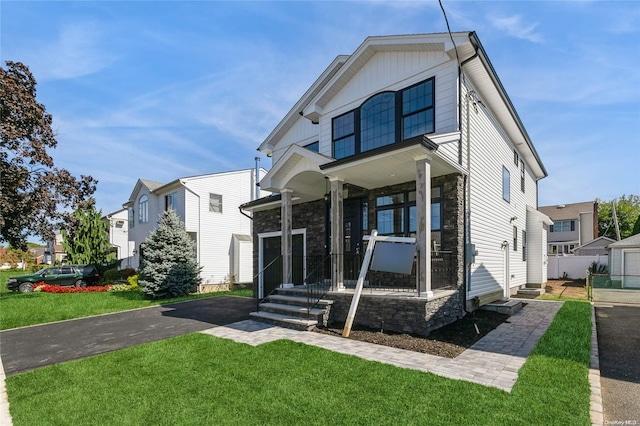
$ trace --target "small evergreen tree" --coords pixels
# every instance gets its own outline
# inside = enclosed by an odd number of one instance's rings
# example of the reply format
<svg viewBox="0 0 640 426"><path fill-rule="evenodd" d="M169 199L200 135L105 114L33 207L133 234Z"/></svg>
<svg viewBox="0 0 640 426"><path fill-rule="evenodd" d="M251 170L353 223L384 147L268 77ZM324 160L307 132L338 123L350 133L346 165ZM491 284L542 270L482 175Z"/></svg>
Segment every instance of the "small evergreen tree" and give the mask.
<svg viewBox="0 0 640 426"><path fill-rule="evenodd" d="M93 204L93 200L89 200L90 207L76 210L72 215L72 219L68 225L69 230L62 230L61 232L63 239L62 243L63 249L67 253L66 262L74 264L88 264L96 266L115 261L116 256L109 242L109 224L101 219L101 211L97 211Z"/></svg>
<svg viewBox="0 0 640 426"><path fill-rule="evenodd" d="M162 214L158 228L150 234L143 245L141 252L141 264L139 272L138 283L146 296L152 298L158 298L179 297L195 291L200 282L199 274L200 268L194 256L195 244L185 230L184 225L173 210L169 209Z"/></svg>

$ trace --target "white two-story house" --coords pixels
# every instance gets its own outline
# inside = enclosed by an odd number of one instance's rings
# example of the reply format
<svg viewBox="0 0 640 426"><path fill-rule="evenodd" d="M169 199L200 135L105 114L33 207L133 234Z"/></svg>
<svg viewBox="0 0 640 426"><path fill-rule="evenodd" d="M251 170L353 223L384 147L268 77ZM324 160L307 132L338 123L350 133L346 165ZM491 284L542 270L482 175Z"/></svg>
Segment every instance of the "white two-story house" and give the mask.
<svg viewBox="0 0 640 426"><path fill-rule="evenodd" d="M127 211L128 236L130 248L130 258L122 262L123 266L139 267L141 251L144 252L144 242L151 232L157 228L159 215L167 209L173 209L184 223L186 230L195 242L196 248L194 255L202 268L201 275L204 289L212 289L230 283L251 283L253 278L252 263L252 219L241 212L237 206L251 201L267 193L256 191L258 181L267 172L263 169L246 169L180 178L166 184L140 179L136 184L128 200L123 206Z"/></svg>
<svg viewBox="0 0 640 426"><path fill-rule="evenodd" d="M267 295L275 283L266 282L275 275L284 283L299 285L309 281L311 258L325 258L324 280L333 284L325 298L336 297L356 279L367 236L375 229L380 235L415 238L417 249L412 274L402 277L369 271L366 285L390 294L405 290L420 301L415 307L417 320L376 316L370 311L355 317L371 326L392 328L392 321L416 323L395 325L395 329L423 333L459 318L466 310L506 297L524 285L542 286L546 280L546 227L552 222L537 210L537 182L548 174L475 32L459 32L451 34L427 34L369 37L350 55L340 55L333 61L257 149L272 158L272 167L259 184L275 195L242 205L244 210L254 213L254 266L258 275L258 297ZM279 255L283 257L281 274L273 275L268 270L269 263ZM333 309L338 317L346 315L336 302ZM379 311L388 313L391 301L385 301ZM296 269L296 258L308 259ZM415 309L398 305L397 310Z"/></svg>
<svg viewBox="0 0 640 426"><path fill-rule="evenodd" d="M567 204L552 205L540 207L539 210L551 218L554 223L549 229L548 240L548 252L552 255L556 255L573 254L575 249L588 243L598 238L598 205L597 201L584 202ZM607 239L602 239L602 246L603 250L611 241Z"/></svg>

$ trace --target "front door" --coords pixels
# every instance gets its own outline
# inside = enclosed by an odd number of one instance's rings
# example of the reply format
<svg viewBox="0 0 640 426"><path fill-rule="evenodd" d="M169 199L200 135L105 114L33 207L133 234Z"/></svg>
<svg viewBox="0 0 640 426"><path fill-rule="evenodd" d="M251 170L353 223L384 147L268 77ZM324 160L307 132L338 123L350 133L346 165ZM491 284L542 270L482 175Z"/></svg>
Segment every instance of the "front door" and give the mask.
<svg viewBox="0 0 640 426"><path fill-rule="evenodd" d="M359 198L355 199L348 199L344 201L343 231L344 239L344 280L356 280L359 274L362 258L364 253L363 240L363 229L366 229L366 199Z"/></svg>
<svg viewBox="0 0 640 426"><path fill-rule="evenodd" d="M272 237L262 238L262 267L263 269L260 281L263 292L260 292L259 297L262 298L267 295L282 283L281 235ZM292 280L294 285L301 285L304 281L304 241L303 234L294 234L292 237Z"/></svg>

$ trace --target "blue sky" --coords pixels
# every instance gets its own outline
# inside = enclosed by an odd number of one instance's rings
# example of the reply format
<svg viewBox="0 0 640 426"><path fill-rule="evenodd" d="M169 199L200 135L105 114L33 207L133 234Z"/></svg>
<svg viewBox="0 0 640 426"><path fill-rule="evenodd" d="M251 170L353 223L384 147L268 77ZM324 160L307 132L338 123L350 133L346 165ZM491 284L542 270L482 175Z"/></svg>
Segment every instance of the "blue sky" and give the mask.
<svg viewBox="0 0 640 426"><path fill-rule="evenodd" d="M359 2L145 2L59 2L1 1L0 6L0 59L25 62L38 82L37 98L53 116L59 144L53 155L56 165L70 170L74 175L89 174L98 179L97 206L105 213L118 210L128 198L138 177L167 183L179 177L253 167L257 147L336 55L352 53L367 36L447 31L437 1L396 2L363 1ZM464 2L443 0L452 31L476 31L520 116L550 176L539 182L539 203L544 205L616 198L624 194L640 194L640 2L558 1L500 1ZM261 165L269 169L271 161L262 155Z"/></svg>

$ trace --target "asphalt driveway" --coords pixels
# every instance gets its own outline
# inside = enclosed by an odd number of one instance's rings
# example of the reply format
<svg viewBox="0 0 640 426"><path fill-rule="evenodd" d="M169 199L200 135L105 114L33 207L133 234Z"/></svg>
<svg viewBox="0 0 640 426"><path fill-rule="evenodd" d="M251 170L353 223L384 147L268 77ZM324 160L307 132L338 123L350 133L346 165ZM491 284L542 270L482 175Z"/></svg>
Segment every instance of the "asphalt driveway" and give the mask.
<svg viewBox="0 0 640 426"><path fill-rule="evenodd" d="M640 424L640 335L639 331L640 323L640 306L598 303L595 307L598 338L599 356L604 417L606 424Z"/></svg>
<svg viewBox="0 0 640 426"><path fill-rule="evenodd" d="M240 297L221 296L184 302L61 322L4 331L0 332L0 353L6 376L61 362L79 359L136 345L199 331L247 319L256 306L255 299Z"/></svg>

